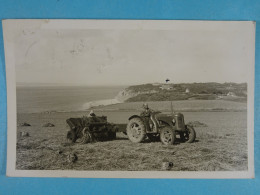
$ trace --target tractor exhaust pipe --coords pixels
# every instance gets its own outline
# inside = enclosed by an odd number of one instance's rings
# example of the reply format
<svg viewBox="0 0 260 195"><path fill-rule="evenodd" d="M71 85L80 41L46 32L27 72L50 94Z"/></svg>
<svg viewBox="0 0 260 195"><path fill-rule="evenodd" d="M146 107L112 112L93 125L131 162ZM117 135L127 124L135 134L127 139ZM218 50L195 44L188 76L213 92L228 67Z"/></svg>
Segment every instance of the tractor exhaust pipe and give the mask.
<svg viewBox="0 0 260 195"><path fill-rule="evenodd" d="M173 108L172 101L171 102L171 114L173 117L174 110L173 112Z"/></svg>

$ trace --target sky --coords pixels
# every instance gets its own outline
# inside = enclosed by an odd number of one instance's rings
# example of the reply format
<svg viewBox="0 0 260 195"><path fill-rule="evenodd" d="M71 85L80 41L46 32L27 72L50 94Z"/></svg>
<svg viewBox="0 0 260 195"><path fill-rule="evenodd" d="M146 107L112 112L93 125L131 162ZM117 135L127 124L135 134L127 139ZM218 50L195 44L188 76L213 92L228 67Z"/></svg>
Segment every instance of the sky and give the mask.
<svg viewBox="0 0 260 195"><path fill-rule="evenodd" d="M163 83L168 78L171 83L216 82L247 82L251 75L250 68L254 61L254 26L252 22L176 21L108 21L64 20L7 20L4 24L4 39L6 45L11 44L7 52L13 56L15 65L17 83L27 83L69 85L86 85L90 86L103 85L129 85L159 82Z"/></svg>

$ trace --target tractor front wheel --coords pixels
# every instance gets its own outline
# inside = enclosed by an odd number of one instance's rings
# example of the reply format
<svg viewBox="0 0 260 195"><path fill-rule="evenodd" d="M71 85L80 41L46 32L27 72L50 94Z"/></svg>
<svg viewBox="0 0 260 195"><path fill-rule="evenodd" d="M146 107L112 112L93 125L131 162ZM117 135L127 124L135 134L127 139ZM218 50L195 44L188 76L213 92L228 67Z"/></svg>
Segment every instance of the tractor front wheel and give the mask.
<svg viewBox="0 0 260 195"><path fill-rule="evenodd" d="M166 145L170 145L174 144L175 140L176 140L175 131L173 130L169 127L165 127L161 130L160 135L160 139L162 143Z"/></svg>
<svg viewBox="0 0 260 195"><path fill-rule="evenodd" d="M139 143L142 142L145 137L145 135L146 135L144 122L139 118L132 118L129 122L127 126L127 133L129 140L135 143Z"/></svg>
<svg viewBox="0 0 260 195"><path fill-rule="evenodd" d="M193 127L192 127L188 125L186 127L186 132L184 134L184 139L187 143L191 143L195 141L196 137L196 133Z"/></svg>

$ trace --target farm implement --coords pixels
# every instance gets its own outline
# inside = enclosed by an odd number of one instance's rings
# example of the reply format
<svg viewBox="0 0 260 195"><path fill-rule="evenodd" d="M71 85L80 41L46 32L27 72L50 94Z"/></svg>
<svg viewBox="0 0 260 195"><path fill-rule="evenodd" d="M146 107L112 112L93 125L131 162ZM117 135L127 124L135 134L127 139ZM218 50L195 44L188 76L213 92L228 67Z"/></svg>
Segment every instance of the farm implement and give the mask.
<svg viewBox="0 0 260 195"><path fill-rule="evenodd" d="M67 133L67 139L73 143L77 141L77 140L81 143L87 143L97 141L105 141L112 140L116 139L116 132L122 131L126 131L125 130L126 125L122 124L118 124L116 125L112 123L107 122L107 118L106 116L102 116L86 117L84 116L80 118L70 118L66 120L67 124L69 125L70 129Z"/></svg>

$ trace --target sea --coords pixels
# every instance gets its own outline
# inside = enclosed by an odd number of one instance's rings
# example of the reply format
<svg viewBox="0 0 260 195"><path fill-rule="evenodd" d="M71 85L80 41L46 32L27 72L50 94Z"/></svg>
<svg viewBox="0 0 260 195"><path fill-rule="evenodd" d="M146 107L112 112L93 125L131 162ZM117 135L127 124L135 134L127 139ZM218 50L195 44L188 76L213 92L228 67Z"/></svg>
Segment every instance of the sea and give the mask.
<svg viewBox="0 0 260 195"><path fill-rule="evenodd" d="M94 106L105 105L120 103L115 97L119 92L125 88L125 86L100 86L96 87L76 86L23 86L19 86L16 88L17 106L17 113L29 113L52 112L59 112L78 111L82 111L87 110Z"/></svg>

